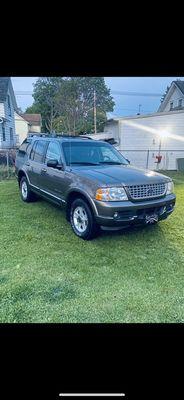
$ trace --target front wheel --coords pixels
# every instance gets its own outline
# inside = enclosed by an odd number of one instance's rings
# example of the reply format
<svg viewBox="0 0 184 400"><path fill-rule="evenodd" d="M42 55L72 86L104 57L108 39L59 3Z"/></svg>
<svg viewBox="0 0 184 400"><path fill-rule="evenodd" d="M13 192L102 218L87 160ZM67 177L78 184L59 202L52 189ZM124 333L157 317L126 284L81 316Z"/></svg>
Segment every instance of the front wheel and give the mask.
<svg viewBox="0 0 184 400"><path fill-rule="evenodd" d="M89 240L95 237L99 233L100 229L99 224L98 226L96 222L93 214L90 208L87 203L87 202L82 199L78 199L74 200L71 206L70 213L70 222L73 230L76 235L85 240Z"/></svg>

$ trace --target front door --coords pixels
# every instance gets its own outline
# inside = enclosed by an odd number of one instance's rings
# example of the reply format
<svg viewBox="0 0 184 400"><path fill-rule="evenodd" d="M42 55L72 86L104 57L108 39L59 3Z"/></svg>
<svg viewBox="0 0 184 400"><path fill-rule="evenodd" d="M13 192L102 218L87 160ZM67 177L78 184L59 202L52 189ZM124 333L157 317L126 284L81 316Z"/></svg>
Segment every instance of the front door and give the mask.
<svg viewBox="0 0 184 400"><path fill-rule="evenodd" d="M47 166L47 161L50 160L57 160L59 165L60 164L61 164L63 160L62 161L61 148L60 143L59 143L54 140L50 141L47 149L45 157L44 166L42 169L41 174L41 179L42 183L41 187L44 191L48 193L50 197L56 200L63 200L64 198L64 189L65 171L63 170Z"/></svg>

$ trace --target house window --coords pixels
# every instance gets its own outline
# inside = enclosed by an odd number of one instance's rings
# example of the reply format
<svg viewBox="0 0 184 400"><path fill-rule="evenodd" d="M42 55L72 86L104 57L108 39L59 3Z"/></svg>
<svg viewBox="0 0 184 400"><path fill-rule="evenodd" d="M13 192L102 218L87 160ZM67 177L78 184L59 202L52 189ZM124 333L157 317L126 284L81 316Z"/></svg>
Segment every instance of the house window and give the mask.
<svg viewBox="0 0 184 400"><path fill-rule="evenodd" d="M11 115L11 108L10 97L8 94L8 113L10 117Z"/></svg>
<svg viewBox="0 0 184 400"><path fill-rule="evenodd" d="M10 140L12 143L13 139L13 128L10 128Z"/></svg>
<svg viewBox="0 0 184 400"><path fill-rule="evenodd" d="M182 107L182 99L179 99L178 102L178 107Z"/></svg>
<svg viewBox="0 0 184 400"><path fill-rule="evenodd" d="M173 109L173 102L174 101L170 102L170 110Z"/></svg>
<svg viewBox="0 0 184 400"><path fill-rule="evenodd" d="M7 141L6 140L5 127L3 123L2 125L2 133L3 141Z"/></svg>

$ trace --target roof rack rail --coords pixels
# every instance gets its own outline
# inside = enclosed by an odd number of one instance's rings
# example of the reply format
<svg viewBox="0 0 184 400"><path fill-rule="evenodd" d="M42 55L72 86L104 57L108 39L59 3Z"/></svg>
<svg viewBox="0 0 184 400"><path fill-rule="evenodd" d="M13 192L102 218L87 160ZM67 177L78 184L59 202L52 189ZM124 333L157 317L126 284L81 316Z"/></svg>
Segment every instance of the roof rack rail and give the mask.
<svg viewBox="0 0 184 400"><path fill-rule="evenodd" d="M28 133L28 137L53 137L62 138L79 139L79 138L84 139L93 140L92 138L85 135L76 135L78 136L63 134L57 134L53 133L55 134L43 133Z"/></svg>

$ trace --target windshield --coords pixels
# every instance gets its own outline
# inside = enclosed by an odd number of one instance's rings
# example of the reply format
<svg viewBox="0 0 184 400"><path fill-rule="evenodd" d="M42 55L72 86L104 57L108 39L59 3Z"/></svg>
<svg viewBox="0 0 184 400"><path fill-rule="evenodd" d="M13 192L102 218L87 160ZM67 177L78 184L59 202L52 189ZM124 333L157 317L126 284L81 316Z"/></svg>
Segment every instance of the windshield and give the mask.
<svg viewBox="0 0 184 400"><path fill-rule="evenodd" d="M91 141L83 142L73 142L64 142L63 147L66 163L68 165L74 164L83 165L101 165L105 164L114 165L127 165L128 163L126 159L111 145L107 143L103 142L95 142Z"/></svg>

